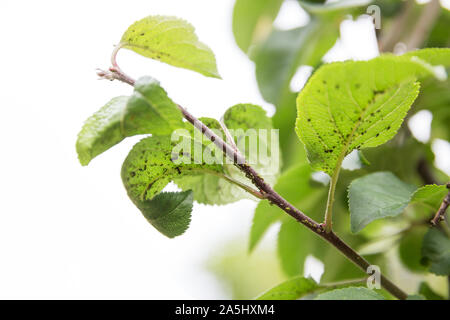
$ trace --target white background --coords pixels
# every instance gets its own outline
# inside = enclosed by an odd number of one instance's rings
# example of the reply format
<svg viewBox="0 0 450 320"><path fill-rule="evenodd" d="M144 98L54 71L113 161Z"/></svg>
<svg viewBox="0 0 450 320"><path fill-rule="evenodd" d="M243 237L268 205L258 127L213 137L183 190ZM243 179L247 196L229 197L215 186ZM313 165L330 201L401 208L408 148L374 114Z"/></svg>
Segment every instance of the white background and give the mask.
<svg viewBox="0 0 450 320"><path fill-rule="evenodd" d="M134 21L151 14L163 14L183 17L194 25L201 40L209 45L216 54L219 70L224 80L206 78L193 72L178 69L144 58L123 49L117 60L124 70L134 77L148 74L158 78L174 100L187 107L194 115L220 117L224 110L235 103L248 102L262 105L270 111L272 107L263 101L257 89L252 64L234 43L231 31L232 0L59 1L38 1L0 0L0 107L2 112L0 130L1 148L0 171L0 298L187 298L229 298L217 281L203 266L209 254L220 244L239 235L247 235L255 203L247 201L220 207L195 205L191 228L182 236L172 240L167 239L149 225L127 197L120 178L121 163L129 150L139 137L131 138L95 159L88 167L81 167L78 162L75 147L76 136L84 120L112 97L131 93L131 88L124 84L97 80L95 68L108 68L110 52L128 26ZM292 11L287 9L287 20L292 19Z"/></svg>

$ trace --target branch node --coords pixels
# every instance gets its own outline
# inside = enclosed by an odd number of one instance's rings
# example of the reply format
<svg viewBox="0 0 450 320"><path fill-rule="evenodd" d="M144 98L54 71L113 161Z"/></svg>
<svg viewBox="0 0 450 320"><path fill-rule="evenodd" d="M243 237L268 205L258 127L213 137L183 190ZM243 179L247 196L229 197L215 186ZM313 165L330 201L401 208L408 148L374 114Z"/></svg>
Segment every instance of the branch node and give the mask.
<svg viewBox="0 0 450 320"><path fill-rule="evenodd" d="M442 202L439 208L434 217L430 222L433 226L437 226L440 222L445 220L445 214L447 210L450 205L450 191L449 191L442 201ZM450 183L446 183L446 188L450 190Z"/></svg>

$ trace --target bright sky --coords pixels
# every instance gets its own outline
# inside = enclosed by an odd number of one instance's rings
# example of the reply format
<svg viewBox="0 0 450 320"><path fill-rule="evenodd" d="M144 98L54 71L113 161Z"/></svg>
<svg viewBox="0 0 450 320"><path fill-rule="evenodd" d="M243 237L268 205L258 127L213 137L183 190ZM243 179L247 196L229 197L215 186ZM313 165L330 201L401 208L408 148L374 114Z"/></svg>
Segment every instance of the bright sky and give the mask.
<svg viewBox="0 0 450 320"><path fill-rule="evenodd" d="M76 136L84 120L112 97L130 93L131 89L124 84L97 80L95 68L108 67L110 52L129 24L149 14L163 14L183 17L194 25L201 40L209 45L216 54L219 70L224 80L220 81L152 61L125 50L119 54L119 63L131 76L151 75L159 79L174 100L186 107L195 115L219 117L227 107L240 102L249 102L273 108L262 100L254 79L253 65L235 45L231 32L231 13L233 1L190 0L64 1L39 1L1 0L0 5L0 27L2 31L0 93L3 115L0 130L2 151L0 195L0 298L155 298L202 299L227 298L215 278L201 267L215 246L239 235L247 235L255 203L245 200L228 206L208 207L195 204L192 225L185 235L172 240L165 238L149 225L127 197L120 178L120 166L131 147L139 138L132 138L95 159L88 167L80 167L75 150Z"/></svg>

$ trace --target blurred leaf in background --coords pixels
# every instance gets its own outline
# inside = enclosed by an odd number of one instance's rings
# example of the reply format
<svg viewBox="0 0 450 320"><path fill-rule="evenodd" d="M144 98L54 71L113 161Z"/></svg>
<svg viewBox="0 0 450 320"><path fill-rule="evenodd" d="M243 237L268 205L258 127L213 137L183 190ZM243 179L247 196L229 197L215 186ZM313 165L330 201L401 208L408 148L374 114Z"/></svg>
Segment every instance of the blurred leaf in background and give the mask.
<svg viewBox="0 0 450 320"><path fill-rule="evenodd" d="M206 266L217 278L222 285L229 298L236 299L253 299L268 288L272 287L286 279L282 272L274 249L266 246L262 246L254 251L252 255L248 255L247 240L239 238L226 243L211 256Z"/></svg>

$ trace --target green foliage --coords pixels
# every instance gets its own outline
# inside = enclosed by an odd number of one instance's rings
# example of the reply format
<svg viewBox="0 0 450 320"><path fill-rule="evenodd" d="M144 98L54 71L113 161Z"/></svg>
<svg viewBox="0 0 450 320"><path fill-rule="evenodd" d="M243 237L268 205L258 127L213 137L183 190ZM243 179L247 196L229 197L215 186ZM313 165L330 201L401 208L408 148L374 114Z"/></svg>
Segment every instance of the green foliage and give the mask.
<svg viewBox="0 0 450 320"><path fill-rule="evenodd" d="M299 225L297 221L293 219L288 219L282 223L278 236L278 253L283 271L289 276L295 276L303 273L303 271L305 260L308 254L312 252L310 245L304 245L308 238L316 237L307 229ZM313 244L314 242L310 240L309 244Z"/></svg>
<svg viewBox="0 0 450 320"><path fill-rule="evenodd" d="M261 135L255 130L262 129L268 130L272 129L272 122L261 107L249 104L238 104L228 109L224 115L224 124L228 129L233 130L233 137L238 148L242 152L253 167L257 169L261 176L269 183L274 183L280 169L279 164L281 160L267 161L272 158L272 152L275 158L279 153L278 146L271 144L270 136ZM199 174L190 175L181 179L175 179L175 181L182 190L194 189L194 199L200 203L211 204L227 204L245 198L253 197L238 187L223 179L223 176ZM248 183L245 175L232 164L224 159L222 162L223 174L235 180L244 183ZM206 119L207 124L211 128L216 129L216 133L224 139L224 134L221 130L220 124L215 119ZM258 156L258 150L265 147L267 147L267 159ZM258 145L258 149L249 146L251 139ZM210 148L215 146L208 140L205 145ZM216 153L221 155L221 151L217 149ZM197 135L201 138L201 134L197 131ZM248 129L253 129L254 134ZM201 119L204 123L205 119Z"/></svg>
<svg viewBox="0 0 450 320"><path fill-rule="evenodd" d="M144 139L134 146L124 163L122 170L122 179L127 190L129 196L136 205L145 214L146 203L160 192L170 181L174 181L182 190L193 190L195 200L202 203L213 204L223 204L233 202L248 196L236 186L231 184L227 177L237 181L241 180L245 183L245 176L231 164L226 164L222 152L216 148L214 144L208 140L202 141L202 134L192 128L179 136L183 139L189 138L187 146L182 146L181 150L175 149L179 142L168 136L153 136ZM260 106L240 104L232 107L225 113L224 120L226 126L230 129L271 129L271 121ZM246 155L248 159L254 158L252 152L258 152L248 147L248 139L244 139L245 130L235 135L236 143ZM202 119L220 135L220 124L213 119ZM276 176L276 172L268 170L266 174L268 178ZM220 160L206 163L205 154L211 154L210 160ZM263 138L259 143L268 143ZM264 163L267 170L271 167ZM197 157L199 151L202 158ZM270 168L274 171L278 168ZM187 153L185 147L189 148Z"/></svg>
<svg viewBox="0 0 450 320"><path fill-rule="evenodd" d="M421 295L408 295L407 299L405 300L425 300L425 297Z"/></svg>
<svg viewBox="0 0 450 320"><path fill-rule="evenodd" d="M252 255L248 255L245 239L237 238L216 249L207 262L207 267L217 278L219 282L226 290L227 295L232 299L253 299L262 292L277 285L281 282L287 281L280 269L276 254L273 249L265 246L257 249Z"/></svg>
<svg viewBox="0 0 450 320"><path fill-rule="evenodd" d="M391 139L399 128L408 110L418 94L419 86L415 81L414 75L429 73L420 63L404 57L383 56L369 61L360 61L328 64L322 67L316 72L299 95L297 99L298 114L296 128L298 136L305 145L312 167L316 170L321 170L331 175L340 165L345 156L355 149L374 147L384 143Z"/></svg>
<svg viewBox="0 0 450 320"><path fill-rule="evenodd" d="M264 7L266 1L255 0L251 1L237 1L233 21L233 28L236 40L238 44L242 41L242 37L249 40L247 26L253 26L254 17L259 16L257 27L253 33L254 36L249 44L251 50L244 50L255 63L256 78L261 93L265 100L276 105L276 112L273 119L275 128L282 129L280 133L280 141L284 162L284 169L304 159L304 150L296 138L293 130L295 123L295 109L291 107L295 102L296 92L292 92L290 88L290 82L300 66L305 65L316 67L320 64L323 56L335 43L339 34L339 24L354 7L350 6L342 10L330 10L327 15L310 13L310 22L304 26L289 30L280 30L270 25L278 10L278 1L271 1L272 6ZM261 9L266 7L272 15L266 14L261 16L259 10L252 10L245 13L248 20L241 18L244 13L243 3L251 3ZM238 6L240 14L236 15Z"/></svg>
<svg viewBox="0 0 450 320"><path fill-rule="evenodd" d="M428 300L443 300L445 299L441 296L435 293L426 282L422 282L419 287L419 291L418 292Z"/></svg>
<svg viewBox="0 0 450 320"><path fill-rule="evenodd" d="M311 13L320 14L327 14L339 12L350 8L369 5L373 1L369 0L344 0L328 2L320 1L302 0L298 0L301 6L306 10Z"/></svg>
<svg viewBox="0 0 450 320"><path fill-rule="evenodd" d="M274 187L275 191L282 195L285 199L294 205L304 208L308 206L310 201L312 202L324 192L323 189L314 186L311 181L311 169L306 165L299 165L284 172L278 179ZM265 233L272 224L283 219L285 215L277 206L271 206L268 202L260 201L256 209L250 233L249 249L252 251ZM295 180L295 184L291 183Z"/></svg>
<svg viewBox="0 0 450 320"><path fill-rule="evenodd" d="M243 52L247 52L252 44L264 38L268 29L270 30L272 21L274 20L282 4L283 0L237 0L235 3L233 13L233 32L236 42Z"/></svg>
<svg viewBox="0 0 450 320"><path fill-rule="evenodd" d="M423 181L417 169L419 162L425 159L428 163L433 163L434 159L434 155L429 144L425 144L421 143L409 136L410 133L405 128L398 133L394 138L383 145L376 148L371 148L364 150L364 154L370 164L365 166L359 171L360 175L374 172L385 171L390 171L402 181L414 185L422 185ZM435 174L437 173L433 167L431 172ZM345 175L346 171L341 172Z"/></svg>
<svg viewBox="0 0 450 320"><path fill-rule="evenodd" d="M76 144L76 148L79 160L82 165L87 165L95 157L113 146L124 139L125 137L121 128L123 110L125 110L129 98L125 96L120 96L112 99L96 113L86 120L84 125L78 136Z"/></svg>
<svg viewBox="0 0 450 320"><path fill-rule="evenodd" d="M339 25L346 15L363 12L370 0L348 0L328 2L321 0L297 1L311 18L303 27L280 31L272 25L283 0L236 0L233 16L233 30L237 45L255 62L256 79L263 98L277 107L272 120L261 107L249 104L238 104L227 110L223 117L223 125L213 118L200 119L224 139L224 127L238 132L232 138L252 167L286 200L316 220L322 219L327 195L325 186L311 178L318 170L331 176L330 191L334 212L333 231L352 247L364 248L370 262L390 271L393 267L386 251L396 250L403 265L423 281L428 271L440 275L450 275L450 240L447 224L430 229L428 223L448 191L445 186L431 183L448 181L448 176L436 169L430 142L418 143L403 122L409 111L428 110L433 113L432 138L450 138L449 121L450 83L444 71L450 67L450 48L429 48L409 52L401 56L386 54L369 61L350 61L327 64L315 71L299 95L290 89L290 83L301 66L319 67L325 54L337 40ZM240 199L254 197L243 190L251 187L248 177L226 160L222 151L190 124L185 122L179 109L155 79L144 77L135 82L133 95L114 98L87 120L78 137L76 148L81 164L86 165L95 157L129 136L150 134L133 147L123 164L122 179L130 199L157 230L171 238L182 234L189 227L193 201L211 205L231 203ZM253 251L271 225L279 223L277 251L282 271L293 278L267 291L258 299L299 299L319 293L316 299L371 300L385 299L378 293L358 286L335 290L337 285L318 284L302 276L305 259L311 253L326 265L322 281L333 281L361 277L361 272L324 241L268 201L261 201L256 208L249 240L249 251ZM175 17L149 16L129 26L114 54L121 48L127 48L147 57L220 79L213 52L198 39L189 23ZM270 265L265 257L253 257L249 268L241 272L243 256L234 252L221 262L220 273L231 285L234 298L250 298L260 286L269 287L276 282L267 267L278 270L278 264ZM279 150L272 145L269 137L254 136L258 149L252 149L246 130L268 129L279 128L284 164L283 171L277 181L280 168ZM437 21L425 43L445 47L449 36L441 27L447 25L448 15L445 11ZM379 0L383 15L388 11L388 26L403 10L398 1ZM341 182L336 184L344 158L356 149L361 164L355 171L341 171ZM409 295L407 299L441 299L422 281L418 294ZM169 182L175 182L183 192L161 192ZM270 153L264 160L255 155L266 147ZM368 245L380 243L380 239L387 241L376 250L367 250ZM418 16L420 10L414 10L407 22ZM429 167L417 166L427 162Z"/></svg>
<svg viewBox="0 0 450 320"><path fill-rule="evenodd" d="M347 287L349 288L338 289L326 292L318 295L314 300L385 300L385 298L376 292L362 287Z"/></svg>
<svg viewBox="0 0 450 320"><path fill-rule="evenodd" d="M315 281L309 278L300 277L296 277L282 283L267 291L258 297L257 300L296 300L313 293L318 289L322 287L315 282Z"/></svg>
<svg viewBox="0 0 450 320"><path fill-rule="evenodd" d="M180 218L180 227L173 232L174 221L162 219L155 220L155 211L162 200L166 202L171 199L176 208L184 208L188 199L192 198L192 194L181 203L177 203L178 197L166 195L155 198L170 181L174 181L184 190L193 190L195 199L200 202L210 204L223 204L233 202L249 196L238 187L230 182L230 178L245 183L245 176L231 164L227 164L221 151L209 140L204 141L201 134L189 124L183 123L181 112L157 81L149 77L144 77L135 82L135 90L132 96L115 98L87 121L79 135L77 143L77 150L82 164L88 164L91 159L121 141L126 137L138 134L153 134L135 145L125 161L122 170L122 178L130 198L156 228L169 237L181 234L188 225L187 217L178 217L179 209L172 211L171 219ZM237 145L249 160L257 157L253 154L258 151L249 148L249 139L244 136L246 129L272 129L271 119L267 117L265 111L260 106L240 104L232 107L225 113L224 122L229 129L243 129L235 135ZM264 167L263 175L269 181L274 180L280 167L273 166L280 161L273 161L272 166L267 163L256 163L255 167ZM188 139L188 144L183 146L189 148L189 153L182 148L176 152L177 141L169 136L177 129L185 129L178 135L183 139ZM278 150L272 148L269 138L257 135L256 138L261 148L268 145L270 157L272 152L278 155ZM221 136L224 137L220 124L214 119L202 118L204 122ZM206 164L205 156L209 156L211 161ZM199 161L198 152L201 156Z"/></svg>
<svg viewBox="0 0 450 320"><path fill-rule="evenodd" d="M403 57L416 57L425 61L429 64L436 66L438 65L446 67L450 67L450 48L426 48L409 52L403 55Z"/></svg>
<svg viewBox="0 0 450 320"><path fill-rule="evenodd" d="M228 109L223 116L225 126L233 133L234 142L238 148L252 166L257 169L259 174L265 178L269 184L274 184L280 169L279 165L281 161L277 144L272 145L271 137L272 121L266 114L266 111L259 106L250 104L238 104ZM260 150L267 150L267 157L262 156L257 152ZM258 146L257 150L253 147ZM251 142L254 138L254 143Z"/></svg>
<svg viewBox="0 0 450 320"><path fill-rule="evenodd" d="M125 119L124 123L125 129L128 117L133 126L130 130L136 130L136 128L143 130L154 135L170 135L174 130L185 127L182 119L182 115L176 104L168 97L166 92L160 85L158 81L150 77L142 77L136 81L134 88L134 92L127 105L127 109L133 112L132 114L126 114L122 117Z"/></svg>
<svg viewBox="0 0 450 320"><path fill-rule="evenodd" d="M450 275L450 238L442 231L435 228L431 228L426 234L423 240L422 254L424 263L429 266L429 271L437 275Z"/></svg>
<svg viewBox="0 0 450 320"><path fill-rule="evenodd" d="M157 194L172 180L177 177L199 173L221 174L223 171L221 165L214 164L196 163L190 154L181 156L180 160L186 159L186 163L182 162L178 164L173 161L172 149L175 143L171 141L170 136L152 136L144 139L135 145L128 155L124 162L122 169L122 179L129 196L134 201L143 201L152 199Z"/></svg>
<svg viewBox="0 0 450 320"><path fill-rule="evenodd" d="M146 57L161 61L171 65L195 71L210 77L220 78L217 68L214 55L210 48L198 40L192 25L185 21L176 17L158 16L149 16L132 24L123 35L119 46L125 48L132 50Z"/></svg>
<svg viewBox="0 0 450 320"><path fill-rule="evenodd" d="M393 217L399 215L409 203L413 193L416 188L399 180L396 176L389 172L376 172L354 180L350 185L348 194L351 219L351 231L355 233L363 229L366 225L375 220L387 217Z"/></svg>
<svg viewBox="0 0 450 320"><path fill-rule="evenodd" d="M448 30L450 30L450 10L441 10L440 15L433 27L426 42L426 47L450 47L450 38L448 35Z"/></svg>
<svg viewBox="0 0 450 320"><path fill-rule="evenodd" d="M184 192L161 192L150 200L144 201L135 201L136 206L140 209L146 219L160 232L170 238L172 238L180 235L186 231L189 225L191 218L191 213L193 205L193 195L192 191L188 191Z"/></svg>
<svg viewBox="0 0 450 320"><path fill-rule="evenodd" d="M147 134L166 135L171 134L173 130L184 127L181 113L175 104L168 98L167 94L157 81L150 77L143 77L136 82L135 87L135 91L131 97L127 97L123 96L114 98L87 120L79 134L76 146L79 159L82 165L87 165L93 158L107 150L127 137L140 134Z"/></svg>
<svg viewBox="0 0 450 320"><path fill-rule="evenodd" d="M427 227L417 227L410 230L400 239L399 246L399 256L403 264L410 270L416 272L423 272L427 269L421 264L421 254L422 244L424 236L427 231Z"/></svg>
<svg viewBox="0 0 450 320"><path fill-rule="evenodd" d="M434 212L438 210L444 198L448 192L448 189L443 185L426 185L416 190L412 198L411 202L414 203L421 204L425 206Z"/></svg>

